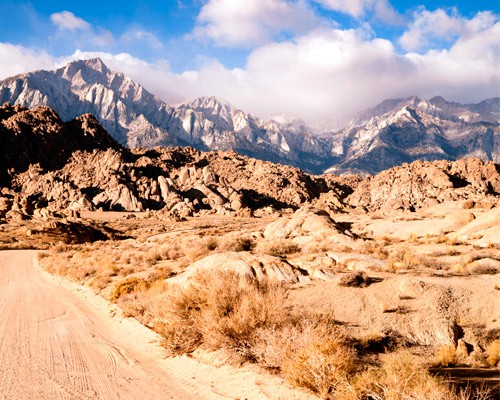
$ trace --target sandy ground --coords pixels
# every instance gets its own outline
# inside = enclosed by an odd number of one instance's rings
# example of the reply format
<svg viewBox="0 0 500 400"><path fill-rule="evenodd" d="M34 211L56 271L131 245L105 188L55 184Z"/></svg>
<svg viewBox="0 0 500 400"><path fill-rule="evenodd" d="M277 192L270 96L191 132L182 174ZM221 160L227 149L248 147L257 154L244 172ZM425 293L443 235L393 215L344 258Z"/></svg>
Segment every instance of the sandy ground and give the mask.
<svg viewBox="0 0 500 400"><path fill-rule="evenodd" d="M53 277L33 266L34 251L0 251L0 366L0 399L228 399L312 399L311 394L290 389L279 378L261 374L251 368L239 368L223 365L217 367L186 357L165 360L156 335L133 319L122 319L113 307L87 289L58 277Z"/></svg>

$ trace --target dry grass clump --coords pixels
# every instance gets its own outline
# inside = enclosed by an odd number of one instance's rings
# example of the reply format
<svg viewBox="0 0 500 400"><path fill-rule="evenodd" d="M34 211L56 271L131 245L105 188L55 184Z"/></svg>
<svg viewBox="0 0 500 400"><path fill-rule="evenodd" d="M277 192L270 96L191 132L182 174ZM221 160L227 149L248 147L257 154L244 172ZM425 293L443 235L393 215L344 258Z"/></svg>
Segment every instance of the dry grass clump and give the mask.
<svg viewBox="0 0 500 400"><path fill-rule="evenodd" d="M382 239L379 241L363 241L361 245L359 246L358 250L360 253L370 255L377 258L385 260L389 258L389 253L386 247L392 242L388 242L386 239Z"/></svg>
<svg viewBox="0 0 500 400"><path fill-rule="evenodd" d="M236 251L234 252L250 251L256 246L255 239L249 236L243 236L241 237L235 237L227 238L223 240L220 246L222 251Z"/></svg>
<svg viewBox="0 0 500 400"><path fill-rule="evenodd" d="M486 352L487 356L487 362L491 367L495 367L499 366L500 360L500 340L494 340L489 346Z"/></svg>
<svg viewBox="0 0 500 400"><path fill-rule="evenodd" d="M447 367L451 365L455 365L457 363L458 359L456 348L454 345L446 345L438 349L434 362L435 366Z"/></svg>
<svg viewBox="0 0 500 400"><path fill-rule="evenodd" d="M395 250L390 253L388 259L388 270L391 272L396 272L402 270L415 270L421 267L434 267L434 262L416 254L410 249L406 247L402 247Z"/></svg>
<svg viewBox="0 0 500 400"><path fill-rule="evenodd" d="M116 301L125 294L129 294L135 291L143 291L148 289L151 283L141 278L133 276L119 282L115 286L114 291L111 293L110 298L111 301Z"/></svg>
<svg viewBox="0 0 500 400"><path fill-rule="evenodd" d="M335 325L333 314L308 314L290 315L279 327L263 327L258 329L255 334L252 352L254 359L261 365L271 370L280 371L288 360L292 360L296 358L299 352L309 347L329 339L336 338L340 340L340 336Z"/></svg>
<svg viewBox="0 0 500 400"><path fill-rule="evenodd" d="M307 388L323 397L335 392L340 386L345 385L348 380L348 375L354 366L353 360L351 355L352 350L334 339L328 339L321 342L312 344L302 350L292 359L287 359L283 366L283 372L288 381L289 381L297 386Z"/></svg>
<svg viewBox="0 0 500 400"><path fill-rule="evenodd" d="M346 385L350 376L356 371L356 355L353 348L347 346L342 338L332 334L324 329L318 328L312 331L312 340L305 346L294 349L283 361L282 370L283 374L288 381L297 386L306 388L317 393L324 398L334 393L341 387Z"/></svg>
<svg viewBox="0 0 500 400"><path fill-rule="evenodd" d="M259 283L250 281L234 272L223 271L215 273L201 273L195 276L188 287L175 287L168 292L158 313L154 329L164 337L164 345L171 354L180 354L192 351L201 346L212 350L223 348L246 358L251 358L251 346L254 334L257 329L265 326L274 327L281 325L287 317L283 304L285 294L283 289L270 283Z"/></svg>
<svg viewBox="0 0 500 400"><path fill-rule="evenodd" d="M360 374L355 378L351 386L350 397L346 396L345 398L357 399L390 400L449 400L457 398L452 390L446 385L431 375L422 360L407 351L401 351L388 354L382 356L382 365L378 368L371 368Z"/></svg>
<svg viewBox="0 0 500 400"><path fill-rule="evenodd" d="M267 240L261 240L257 245L254 252L271 255L277 257L283 257L288 255L298 253L302 251L299 245L295 243L290 239L271 239Z"/></svg>
<svg viewBox="0 0 500 400"><path fill-rule="evenodd" d="M339 286L352 287L361 287L361 288L369 286L372 282L372 279L363 271L358 271L346 274L342 276L339 282Z"/></svg>
<svg viewBox="0 0 500 400"><path fill-rule="evenodd" d="M206 237L192 238L184 241L182 245L182 250L186 257L192 262L199 260L207 256L212 252L218 248L218 241L216 237L212 236L204 236Z"/></svg>
<svg viewBox="0 0 500 400"><path fill-rule="evenodd" d="M161 278L153 282L149 276L146 281L138 285L131 291L127 293L122 293L116 302L122 310L124 315L128 317L133 317L137 319L146 326L151 326L151 321L155 319L157 307L157 304L162 302L165 295L169 288L169 283Z"/></svg>

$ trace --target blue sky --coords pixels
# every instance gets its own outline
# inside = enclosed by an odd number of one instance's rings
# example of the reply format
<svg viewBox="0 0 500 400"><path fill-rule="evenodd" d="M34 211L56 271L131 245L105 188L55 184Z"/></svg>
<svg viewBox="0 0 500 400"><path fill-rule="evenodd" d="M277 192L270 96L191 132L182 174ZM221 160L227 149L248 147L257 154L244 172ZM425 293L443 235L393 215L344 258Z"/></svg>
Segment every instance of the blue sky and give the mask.
<svg viewBox="0 0 500 400"><path fill-rule="evenodd" d="M247 0L95 1L17 1L0 1L0 78L35 69L53 69L73 59L99 56L112 68L124 72L166 100L211 95L223 97L241 108L262 116L274 113L292 113L313 123L328 120L333 124L386 98L418 95L425 97L441 94L452 100L468 102L499 95L500 34L500 0L470 1L311 0Z"/></svg>

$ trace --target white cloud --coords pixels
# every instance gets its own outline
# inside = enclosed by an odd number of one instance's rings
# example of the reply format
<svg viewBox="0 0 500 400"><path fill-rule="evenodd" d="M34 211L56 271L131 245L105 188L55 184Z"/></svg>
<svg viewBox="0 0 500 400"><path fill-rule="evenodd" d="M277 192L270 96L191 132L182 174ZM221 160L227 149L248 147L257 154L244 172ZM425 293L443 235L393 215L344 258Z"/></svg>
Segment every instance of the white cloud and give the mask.
<svg viewBox="0 0 500 400"><path fill-rule="evenodd" d="M114 44L117 41L111 31L102 28L98 28L93 30L87 35L78 38L77 43L82 43L89 42L99 47L103 48L108 47Z"/></svg>
<svg viewBox="0 0 500 400"><path fill-rule="evenodd" d="M242 109L264 117L274 113L292 113L312 123L328 119L344 119L365 108L373 106L385 99L417 95L428 98L439 94L450 100L464 102L478 101L498 95L500 80L498 70L500 50L496 39L500 33L500 23L491 28L462 37L450 49L421 55L414 53L399 55L392 43L386 40L369 38L363 30L347 30L329 29L319 30L292 41L272 43L259 47L251 53L244 68L228 69L216 60L207 60L199 70L173 73L165 60L155 63L145 63L128 55L111 56L102 58L113 67L121 70L161 97L166 98L172 93L178 93L187 98L209 95L221 96Z"/></svg>
<svg viewBox="0 0 500 400"><path fill-rule="evenodd" d="M209 0L202 8L197 18L197 24L192 34L195 39L202 40L209 39L218 46L227 47L250 47L271 41L274 37L284 34L300 34L316 27L322 23L309 7L304 0L215 0Z"/></svg>
<svg viewBox="0 0 500 400"><path fill-rule="evenodd" d="M128 31L122 35L122 39L128 42L134 41L138 41L146 43L149 46L155 49L159 49L163 48L163 44L153 33L140 29L133 29Z"/></svg>
<svg viewBox="0 0 500 400"><path fill-rule="evenodd" d="M86 30L91 28L90 24L81 18L76 16L70 11L63 11L58 13L53 13L50 17L52 21L59 29L64 30L68 30L72 31L79 30Z"/></svg>
<svg viewBox="0 0 500 400"><path fill-rule="evenodd" d="M424 54L413 53L399 54L391 42L368 35L362 30L319 29L290 41L265 44L252 51L244 67L229 69L216 60L205 60L202 66L196 70L174 73L166 59L151 62L146 62L127 53L113 54L102 52L76 52L68 57L56 58L45 53L7 44L0 44L0 78L23 71L60 66L71 60L99 56L112 69L122 71L163 99L172 101L172 93L177 93L188 99L208 95L214 95L224 98L239 108L263 117L276 113L292 113L312 124L327 119L344 119L361 110L375 105L384 99L416 95L427 98L440 94L451 101L474 102L499 95L500 77L498 66L500 62L500 22L490 25L485 14L481 20L477 16L466 22L468 29L446 50L430 51Z"/></svg>
<svg viewBox="0 0 500 400"><path fill-rule="evenodd" d="M372 11L378 19L384 22L394 24L398 24L402 23L402 18L390 3L388 0L315 0L315 1L332 10L348 14L356 18L364 17L367 11Z"/></svg>
<svg viewBox="0 0 500 400"><path fill-rule="evenodd" d="M26 72L29 72L34 70L52 68L54 65L54 58L46 52L30 49L19 45L15 45L8 43L4 43L0 42L0 79L4 79L11 76Z"/></svg>
<svg viewBox="0 0 500 400"><path fill-rule="evenodd" d="M52 14L51 19L58 29L52 37L51 35L51 40L56 40L62 43L72 43L77 47L92 45L102 48L110 47L117 41L112 33L112 32L101 27L94 27L88 23L88 22L68 11L64 11Z"/></svg>
<svg viewBox="0 0 500 400"><path fill-rule="evenodd" d="M470 35L482 31L491 27L496 22L496 17L490 12L479 12L471 19L461 17L456 9L445 10L439 9L432 11L421 9L413 15L414 19L407 30L401 37L399 42L403 48L409 51L418 51L430 49L442 45L442 42L449 43L454 41L457 37Z"/></svg>

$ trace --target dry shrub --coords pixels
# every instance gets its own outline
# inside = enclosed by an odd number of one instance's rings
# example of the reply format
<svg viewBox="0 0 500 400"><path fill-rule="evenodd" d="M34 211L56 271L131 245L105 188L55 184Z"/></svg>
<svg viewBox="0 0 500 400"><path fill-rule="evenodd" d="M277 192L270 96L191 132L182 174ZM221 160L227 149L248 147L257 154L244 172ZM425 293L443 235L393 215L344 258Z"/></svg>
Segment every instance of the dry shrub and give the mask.
<svg viewBox="0 0 500 400"><path fill-rule="evenodd" d="M271 255L277 257L283 257L292 254L301 252L301 247L289 239L272 239L260 241L257 245L255 250L258 253Z"/></svg>
<svg viewBox="0 0 500 400"><path fill-rule="evenodd" d="M387 244L385 240L380 242L376 241L363 241L361 245L359 246L358 251L363 254L367 254L380 259L387 259L389 255L387 248Z"/></svg>
<svg viewBox="0 0 500 400"><path fill-rule="evenodd" d="M224 251L233 251L237 252L246 251L251 251L255 246L255 241L253 237L247 236L232 238L226 238L222 244L220 248Z"/></svg>
<svg viewBox="0 0 500 400"><path fill-rule="evenodd" d="M399 268L406 269L415 269L419 266L423 265L424 261L423 258L418 256L409 249L407 248L398 249L390 254L389 260L395 265L395 269L398 270Z"/></svg>
<svg viewBox="0 0 500 400"><path fill-rule="evenodd" d="M468 385L466 388L459 390L455 396L451 395L449 397L450 400L491 400L495 398L493 391L494 390L485 385L481 385L478 387L473 387Z"/></svg>
<svg viewBox="0 0 500 400"><path fill-rule="evenodd" d="M183 242L182 250L186 257L192 262L199 260L207 256L218 247L218 242L216 237L210 236L188 240L184 244Z"/></svg>
<svg viewBox="0 0 500 400"><path fill-rule="evenodd" d="M487 363L492 367L497 367L500 362L500 340L494 340L489 346L486 353L487 353Z"/></svg>
<svg viewBox="0 0 500 400"><path fill-rule="evenodd" d="M413 355L407 351L401 351L399 352L387 354L382 356L382 365L378 368L371 368L360 374L354 380L352 386L356 394L353 398L380 400L384 399L391 400L446 400L455 398L454 394L449 387L441 382L430 374L420 358Z"/></svg>
<svg viewBox="0 0 500 400"><path fill-rule="evenodd" d="M231 271L213 273L198 273L187 287L177 287L170 290L163 302L163 306L158 312L154 329L164 337L163 344L171 354L180 354L193 351L200 346L213 350L223 348L246 358L251 358L251 347L255 331L263 326L272 327L281 325L286 318L286 312L283 305L285 292L282 288L267 282L259 283L249 280Z"/></svg>
<svg viewBox="0 0 500 400"><path fill-rule="evenodd" d="M317 314L301 313L301 315L288 314L288 318L280 326L270 327L262 327L255 331L253 349L253 358L261 365L271 370L279 371L282 367L285 360L291 358L295 357L298 351L305 348L314 343L336 334L333 314Z"/></svg>
<svg viewBox="0 0 500 400"><path fill-rule="evenodd" d="M54 246L50 249L56 253L63 253L68 251L71 250L71 246L62 242L59 242Z"/></svg>
<svg viewBox="0 0 500 400"><path fill-rule="evenodd" d="M437 366L447 367L451 365L455 365L458 359L455 345L446 345L437 350L434 365Z"/></svg>
<svg viewBox="0 0 500 400"><path fill-rule="evenodd" d="M145 290L149 287L150 283L142 278L136 277L130 277L121 281L116 284L114 290L110 296L110 301L116 301L125 294L129 294L135 291L141 291Z"/></svg>
<svg viewBox="0 0 500 400"><path fill-rule="evenodd" d="M344 274L339 281L339 286L352 287L359 287L363 288L368 286L372 283L372 279L363 271L357 271L352 273Z"/></svg>
<svg viewBox="0 0 500 400"><path fill-rule="evenodd" d="M160 280L164 280L172 276L173 276L173 272L171 268L167 267L158 267L153 271L148 274L147 279L148 283L153 283Z"/></svg>
<svg viewBox="0 0 500 400"><path fill-rule="evenodd" d="M117 303L123 311L124 315L137 318L140 322L148 326L150 326L152 320L154 320L157 313L157 304L162 302L165 295L169 287L168 282L161 279L149 283L149 276L148 281L147 289L136 291L122 295L117 301Z"/></svg>
<svg viewBox="0 0 500 400"><path fill-rule="evenodd" d="M407 241L411 243L418 243L418 239L419 240L416 234L412 232L408 235Z"/></svg>
<svg viewBox="0 0 500 400"><path fill-rule="evenodd" d="M349 378L356 370L357 356L353 348L347 345L347 339L339 333L332 314L323 315L319 314L307 314L299 316L291 316L283 325L276 327L264 327L255 332L252 350L254 359L261 365L267 368L280 373L293 385L306 388L324 397L334 393L347 384Z"/></svg>
<svg viewBox="0 0 500 400"><path fill-rule="evenodd" d="M297 386L306 388L324 397L335 392L339 387L347 384L348 378L355 370L355 354L353 349L344 344L342 340L338 337L328 335L321 337L295 352L295 354L285 359L283 363L282 370L285 377L288 381Z"/></svg>

